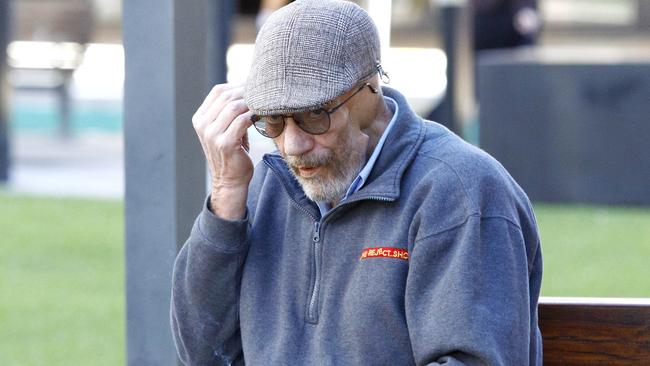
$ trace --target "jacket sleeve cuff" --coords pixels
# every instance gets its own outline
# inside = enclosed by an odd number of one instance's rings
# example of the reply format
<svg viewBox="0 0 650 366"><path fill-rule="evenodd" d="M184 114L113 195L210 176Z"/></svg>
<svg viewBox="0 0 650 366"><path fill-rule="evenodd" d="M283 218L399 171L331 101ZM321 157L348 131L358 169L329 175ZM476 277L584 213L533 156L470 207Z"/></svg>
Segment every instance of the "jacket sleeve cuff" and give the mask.
<svg viewBox="0 0 650 366"><path fill-rule="evenodd" d="M232 221L223 219L212 213L209 208L210 196L204 201L202 210L193 229L206 242L220 250L228 252L236 252L242 250L246 247L247 237L247 232L249 220L247 210L245 217L241 220Z"/></svg>

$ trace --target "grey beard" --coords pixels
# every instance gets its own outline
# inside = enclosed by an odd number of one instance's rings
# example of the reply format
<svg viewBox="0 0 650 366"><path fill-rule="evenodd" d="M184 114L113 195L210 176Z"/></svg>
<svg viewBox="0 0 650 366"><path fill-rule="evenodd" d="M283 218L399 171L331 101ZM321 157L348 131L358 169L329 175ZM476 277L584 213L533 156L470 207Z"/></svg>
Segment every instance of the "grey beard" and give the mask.
<svg viewBox="0 0 650 366"><path fill-rule="evenodd" d="M350 149L346 149L339 154L331 153L326 156L314 157L286 157L287 162L293 175L303 189L306 196L313 201L318 201L335 202L341 199L357 175L361 168L364 161L362 153ZM330 169L331 176L318 176L307 178L301 177L296 166L323 166Z"/></svg>
<svg viewBox="0 0 650 366"><path fill-rule="evenodd" d="M313 201L321 201L332 202L340 200L346 192L348 188L360 170L349 166L342 169L336 169L336 173L333 178L328 179L324 177L304 178L294 174L294 175L302 187L307 197Z"/></svg>

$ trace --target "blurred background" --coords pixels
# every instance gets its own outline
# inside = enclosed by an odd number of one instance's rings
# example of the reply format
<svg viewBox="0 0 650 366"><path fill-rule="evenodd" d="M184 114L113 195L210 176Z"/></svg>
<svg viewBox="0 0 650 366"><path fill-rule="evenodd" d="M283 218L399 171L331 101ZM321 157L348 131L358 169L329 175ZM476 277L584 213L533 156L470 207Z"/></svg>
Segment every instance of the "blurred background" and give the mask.
<svg viewBox="0 0 650 366"><path fill-rule="evenodd" d="M416 111L451 128L467 140L487 150L505 165L533 200L541 232L545 266L542 296L650 297L650 73L650 0L478 0L468 1L436 0L357 1L375 17L384 43L383 66L391 78L389 86L402 90ZM0 48L4 51L0 71L0 365L125 364L124 168L123 97L125 51L122 45L122 8L120 2L105 0L0 0ZM257 26L281 1L240 0L234 4L227 60L228 81L243 82L250 64ZM255 131L250 131L253 159L258 160L272 145Z"/></svg>

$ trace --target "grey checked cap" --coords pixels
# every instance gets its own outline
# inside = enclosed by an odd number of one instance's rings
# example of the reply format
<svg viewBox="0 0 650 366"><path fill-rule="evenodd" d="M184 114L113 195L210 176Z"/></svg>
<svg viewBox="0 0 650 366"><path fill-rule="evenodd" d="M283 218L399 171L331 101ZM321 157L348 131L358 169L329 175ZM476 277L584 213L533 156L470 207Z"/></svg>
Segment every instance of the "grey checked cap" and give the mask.
<svg viewBox="0 0 650 366"><path fill-rule="evenodd" d="M257 115L285 114L315 109L343 94L363 79L378 71L380 56L379 36L375 26L368 14L356 4L348 1L326 0L298 0L273 13L262 27L256 39L253 63L245 87L244 99L251 111Z"/></svg>

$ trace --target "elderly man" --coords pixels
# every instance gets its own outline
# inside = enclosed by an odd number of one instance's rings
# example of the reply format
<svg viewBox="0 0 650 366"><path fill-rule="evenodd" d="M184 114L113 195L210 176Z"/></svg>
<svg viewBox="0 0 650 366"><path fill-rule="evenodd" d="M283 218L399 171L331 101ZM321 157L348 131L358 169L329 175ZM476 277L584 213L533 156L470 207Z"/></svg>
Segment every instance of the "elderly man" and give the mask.
<svg viewBox="0 0 650 366"><path fill-rule="evenodd" d="M494 159L437 124L416 116L400 93L378 84L386 76L381 66L379 42L374 24L363 10L349 1L299 0L273 13L258 35L253 65L245 88L222 84L213 88L192 119L212 173L212 191L176 261L172 297L172 326L180 359L188 365L541 365L541 340L537 325L537 306L542 267L538 235L532 210L526 195ZM252 125L276 144L278 152L267 155L255 170L248 154L247 128Z"/></svg>

